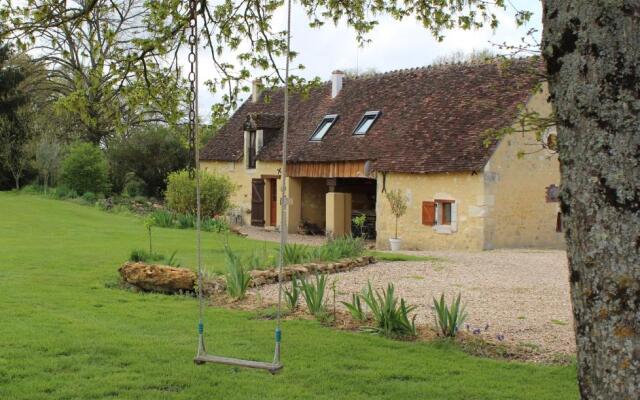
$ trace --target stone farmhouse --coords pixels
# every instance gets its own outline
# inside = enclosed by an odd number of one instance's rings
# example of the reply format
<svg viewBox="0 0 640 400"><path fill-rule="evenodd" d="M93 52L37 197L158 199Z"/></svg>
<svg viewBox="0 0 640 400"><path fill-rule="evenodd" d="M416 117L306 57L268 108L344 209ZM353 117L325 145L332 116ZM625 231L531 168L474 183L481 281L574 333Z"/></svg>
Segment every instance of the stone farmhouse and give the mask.
<svg viewBox="0 0 640 400"><path fill-rule="evenodd" d="M368 237L375 238L378 249L386 249L395 233L395 221L384 192L399 189L408 201L408 211L399 221L398 235L404 249L438 250L443 249L560 248L564 246L557 194L559 167L557 155L540 147L533 132L517 132L486 142L488 131L519 125L519 117L525 110L547 115L551 112L546 89L541 84L537 62L529 59L520 59L505 64L498 61L425 67L352 78L339 71L333 73L330 81L306 95L292 94L290 101L290 125L288 145L288 232L297 232L303 225L334 236L352 233L352 217L365 214ZM252 95L201 152L202 168L229 176L238 188L233 197L234 217L240 223L279 228L283 110L283 90L262 91L255 81Z"/></svg>

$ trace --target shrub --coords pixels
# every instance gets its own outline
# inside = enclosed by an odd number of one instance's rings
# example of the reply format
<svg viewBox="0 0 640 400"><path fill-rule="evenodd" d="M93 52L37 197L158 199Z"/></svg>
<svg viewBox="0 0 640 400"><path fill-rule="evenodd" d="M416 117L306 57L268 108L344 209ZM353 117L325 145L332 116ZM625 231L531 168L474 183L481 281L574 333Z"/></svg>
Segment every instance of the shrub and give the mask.
<svg viewBox="0 0 640 400"><path fill-rule="evenodd" d="M229 231L229 227L227 223L223 219L219 218L204 217L201 221L201 229L209 232L224 233Z"/></svg>
<svg viewBox="0 0 640 400"><path fill-rule="evenodd" d="M82 200L83 200L88 203L93 204L97 201L97 197L95 193L91 192L85 192L82 196Z"/></svg>
<svg viewBox="0 0 640 400"><path fill-rule="evenodd" d="M30 184L23 186L21 190L23 193L32 194L40 194L44 193L44 187L40 185L36 184Z"/></svg>
<svg viewBox="0 0 640 400"><path fill-rule="evenodd" d="M250 275L244 268L240 257L232 251L228 245L225 245L225 250L227 273L225 274L227 287L226 288L228 294L235 299L243 299L249 286L251 279Z"/></svg>
<svg viewBox="0 0 640 400"><path fill-rule="evenodd" d="M361 301L362 297L360 294L352 294L352 302L341 302L347 309L351 315L355 320L363 322L367 320L368 318Z"/></svg>
<svg viewBox="0 0 640 400"><path fill-rule="evenodd" d="M300 280L300 287L309 311L310 313L318 318L322 318L326 313L325 298L324 300L327 278L326 274L316 274L315 279L315 283L309 282L304 278Z"/></svg>
<svg viewBox="0 0 640 400"><path fill-rule="evenodd" d="M230 197L235 188L228 177L201 171L200 173L201 181L201 210L203 216L212 216L224 214L230 206ZM171 173L168 178L167 189L165 193L165 197L169 208L177 213L190 214L194 215L196 212L196 193L195 180L190 177L188 171L182 169L182 171Z"/></svg>
<svg viewBox="0 0 640 400"><path fill-rule="evenodd" d="M364 238L365 236L364 227L366 220L366 214L363 213L359 215L354 217L353 216L352 223L356 228L358 230L359 236L360 237Z"/></svg>
<svg viewBox="0 0 640 400"><path fill-rule="evenodd" d="M60 185L53 190L53 195L57 198L62 199L73 198L77 197L77 192L74 190L65 185Z"/></svg>
<svg viewBox="0 0 640 400"><path fill-rule="evenodd" d="M285 298L287 306L291 311L295 311L299 306L300 288L300 284L298 280L297 275L293 275L291 282L291 287L290 291L286 286L284 289Z"/></svg>
<svg viewBox="0 0 640 400"><path fill-rule="evenodd" d="M151 213L151 217L153 220L155 226L166 228L170 228L174 226L174 217L172 213L165 210L157 210Z"/></svg>
<svg viewBox="0 0 640 400"><path fill-rule="evenodd" d="M435 322L436 326L445 337L455 337L460 328L463 324L467 317L464 305L461 305L461 296L460 294L455 298L450 307L445 303L444 293L442 294L439 301L434 297L433 299L435 315Z"/></svg>
<svg viewBox="0 0 640 400"><path fill-rule="evenodd" d="M145 187L145 182L139 178L133 173L128 173L125 177L125 181L124 186L122 191L122 195L127 196L133 198L139 196L143 196L146 194Z"/></svg>
<svg viewBox="0 0 640 400"><path fill-rule="evenodd" d="M63 184L81 194L86 192L105 193L108 189L108 167L106 159L99 148L88 143L80 143L71 148L68 155L63 161L62 166L61 180Z"/></svg>
<svg viewBox="0 0 640 400"><path fill-rule="evenodd" d="M284 249L283 256L285 265L300 264L305 262L310 259L310 249L308 246L295 243L286 244Z"/></svg>
<svg viewBox="0 0 640 400"><path fill-rule="evenodd" d="M130 196L142 195L159 197L166 188L167 177L172 172L185 168L189 159L188 150L181 137L182 132L171 127L153 124L146 125L132 130L126 137L117 137L110 140L106 154L110 165L111 175L110 175L114 190ZM135 177L135 184L130 183L131 176ZM135 190L135 194L128 192Z"/></svg>
<svg viewBox="0 0 640 400"><path fill-rule="evenodd" d="M389 337L399 337L416 336L417 332L415 324L415 315L410 321L408 314L413 311L416 307L407 305L402 297L399 304L394 292L394 285L389 283L386 290L382 290L382 293L373 290L369 281L367 288L362 296L363 299L371 311L375 326L366 328L366 330Z"/></svg>

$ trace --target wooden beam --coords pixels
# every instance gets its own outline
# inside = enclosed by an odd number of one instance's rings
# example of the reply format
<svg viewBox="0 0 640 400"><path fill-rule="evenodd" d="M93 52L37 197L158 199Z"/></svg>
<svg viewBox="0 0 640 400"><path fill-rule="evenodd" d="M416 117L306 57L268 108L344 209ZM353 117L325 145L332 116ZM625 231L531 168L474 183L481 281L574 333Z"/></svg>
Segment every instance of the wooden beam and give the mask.
<svg viewBox="0 0 640 400"><path fill-rule="evenodd" d="M334 178L369 178L365 173L365 160L359 161L347 161L320 163L292 163L288 165L288 175L292 177Z"/></svg>

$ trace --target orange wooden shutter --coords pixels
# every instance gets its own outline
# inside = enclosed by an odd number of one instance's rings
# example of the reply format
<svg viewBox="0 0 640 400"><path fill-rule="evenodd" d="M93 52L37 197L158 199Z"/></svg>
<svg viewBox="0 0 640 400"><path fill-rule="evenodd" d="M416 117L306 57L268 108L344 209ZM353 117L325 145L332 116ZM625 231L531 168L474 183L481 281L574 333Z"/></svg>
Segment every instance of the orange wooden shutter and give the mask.
<svg viewBox="0 0 640 400"><path fill-rule="evenodd" d="M430 225L430 226L435 224L435 202L429 201L425 201L423 202L422 203L422 224L425 225Z"/></svg>

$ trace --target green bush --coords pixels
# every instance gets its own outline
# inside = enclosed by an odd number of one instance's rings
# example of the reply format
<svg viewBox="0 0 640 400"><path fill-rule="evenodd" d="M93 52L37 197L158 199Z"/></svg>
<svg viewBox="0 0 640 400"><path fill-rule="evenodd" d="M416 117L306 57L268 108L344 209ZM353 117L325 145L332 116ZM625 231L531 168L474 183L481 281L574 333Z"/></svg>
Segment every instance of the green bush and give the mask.
<svg viewBox="0 0 640 400"><path fill-rule="evenodd" d="M201 171L200 173L201 181L201 210L203 216L215 216L224 214L230 206L230 197L235 188L228 177ZM176 213L196 215L196 193L195 180L190 177L188 171L184 170L169 174L165 197L168 207Z"/></svg>
<svg viewBox="0 0 640 400"><path fill-rule="evenodd" d="M309 282L304 278L300 280L300 287L309 311L310 313L318 318L323 318L326 314L325 298L325 293L327 278L326 274L316 274L315 279L315 283Z"/></svg>
<svg viewBox="0 0 640 400"><path fill-rule="evenodd" d="M461 305L461 296L460 294L456 297L449 308L445 301L444 294L442 294L439 301L435 298L433 298L435 317L435 322L436 326L445 337L455 337L467 317L464 305Z"/></svg>
<svg viewBox="0 0 640 400"><path fill-rule="evenodd" d="M235 253L231 249L228 245L225 245L225 252L227 272L225 273L227 287L226 288L228 294L235 299L242 299L245 297L251 278L248 272L244 268L241 258Z"/></svg>
<svg viewBox="0 0 640 400"><path fill-rule="evenodd" d="M415 323L415 315L410 321L408 314L417 308L414 306L407 306L404 299L401 298L399 304L394 292L394 285L389 283L387 289L381 293L372 289L370 281L367 288L362 295L362 299L364 300L371 312L375 326L366 328L366 330L392 338L399 337L415 337L417 334Z"/></svg>
<svg viewBox="0 0 640 400"><path fill-rule="evenodd" d="M61 185L52 190L52 195L59 199L64 199L73 198L77 197L77 193L75 190L71 189L65 185Z"/></svg>
<svg viewBox="0 0 640 400"><path fill-rule="evenodd" d="M82 196L82 200L83 200L88 203L93 204L97 201L97 197L95 193L91 192L85 192Z"/></svg>
<svg viewBox="0 0 640 400"><path fill-rule="evenodd" d="M29 184L22 187L21 190L23 193L32 194L40 194L44 193L44 187L40 185L36 184Z"/></svg>
<svg viewBox="0 0 640 400"><path fill-rule="evenodd" d="M132 198L139 196L143 196L146 194L145 189L145 182L139 178L133 173L127 173L125 179L125 183L122 191L122 195Z"/></svg>
<svg viewBox="0 0 640 400"><path fill-rule="evenodd" d="M170 173L185 168L189 159L188 150L183 139L181 130L158 124L145 124L145 125L131 130L126 137L121 136L110 139L108 148L106 152L110 168L110 176L114 191L132 197L139 195L158 197L165 191L167 178ZM130 181L135 176L135 182Z"/></svg>
<svg viewBox="0 0 640 400"><path fill-rule="evenodd" d="M219 218L213 218L206 216L201 221L201 229L208 232L225 233L229 231L229 225L223 219Z"/></svg>
<svg viewBox="0 0 640 400"><path fill-rule="evenodd" d="M101 150L97 147L88 143L80 143L71 148L68 155L63 161L62 166L61 180L63 184L80 194L84 194L85 192L104 193L108 190L108 167L106 159Z"/></svg>

